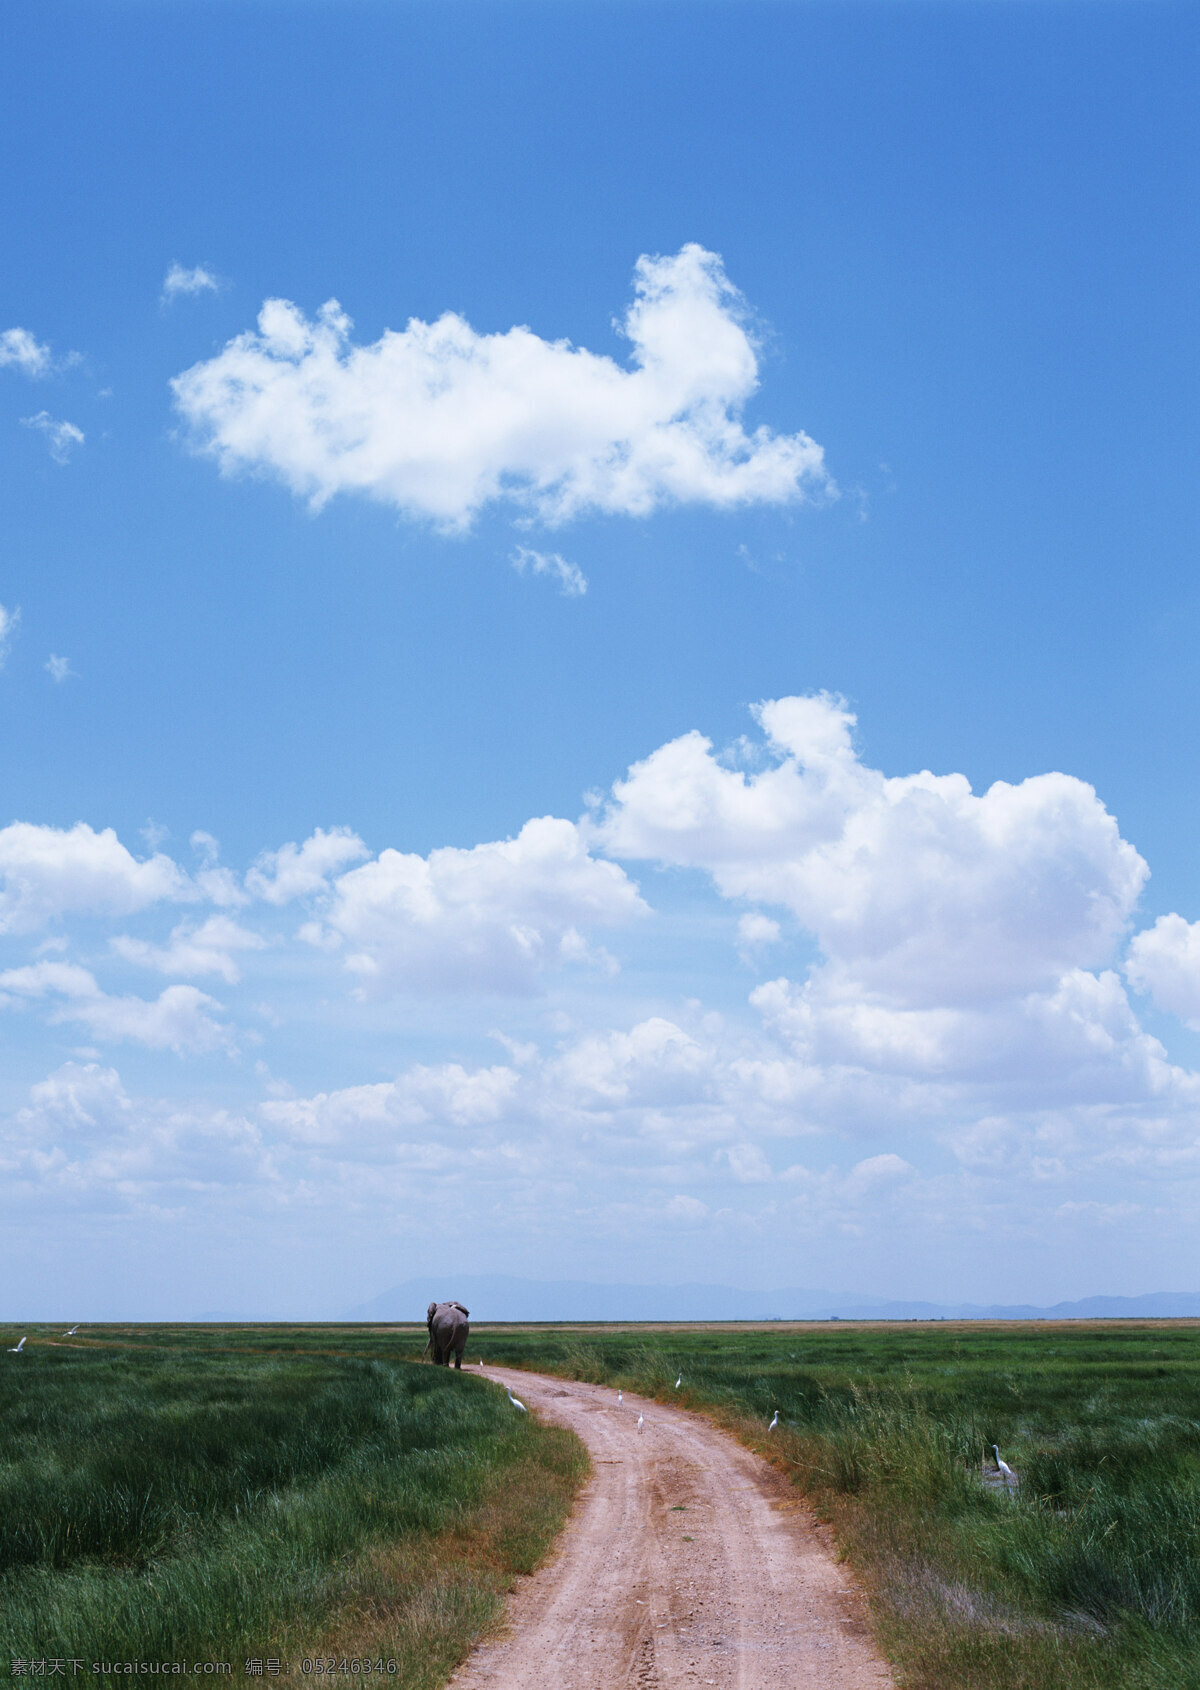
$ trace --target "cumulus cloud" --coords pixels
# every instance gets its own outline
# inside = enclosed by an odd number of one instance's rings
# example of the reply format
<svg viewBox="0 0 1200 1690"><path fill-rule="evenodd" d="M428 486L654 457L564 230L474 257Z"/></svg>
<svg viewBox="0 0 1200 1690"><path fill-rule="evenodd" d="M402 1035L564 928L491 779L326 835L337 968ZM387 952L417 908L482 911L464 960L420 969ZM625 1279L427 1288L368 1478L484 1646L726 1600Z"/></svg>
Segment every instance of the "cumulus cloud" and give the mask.
<svg viewBox="0 0 1200 1690"><path fill-rule="evenodd" d="M67 830L19 821L0 830L0 933L26 933L68 913L127 916L163 900L187 899L196 895L190 881L170 858L160 853L142 861L133 857L110 828L97 832L82 822Z"/></svg>
<svg viewBox="0 0 1200 1690"><path fill-rule="evenodd" d="M263 1119L286 1131L292 1141L342 1150L413 1143L410 1135L436 1129L477 1129L506 1119L518 1092L519 1075L503 1064L473 1071L453 1062L439 1066L417 1065L393 1081L357 1086L305 1098L270 1101L260 1106Z"/></svg>
<svg viewBox="0 0 1200 1690"><path fill-rule="evenodd" d="M1178 1123L1195 1105L1197 1080L1171 1063L1161 1043L1141 1027L1113 964L1148 870L1090 787L1064 774L1048 774L974 793L962 775L883 775L860 758L853 741L854 718L839 699L823 696L772 701L757 711L764 738L721 757L699 733L684 734L633 767L584 832L613 855L705 870L726 899L786 909L815 938L821 955L803 978L770 980L750 994L768 1041L727 1060L710 1086L726 1107L770 1130L865 1132L888 1120L925 1133L950 1133L952 1123L1047 1111L1146 1110ZM1131 946L1128 977L1185 1013L1200 1014L1196 934L1170 917ZM777 923L757 907L739 923L739 948L750 960L780 935Z"/></svg>
<svg viewBox="0 0 1200 1690"><path fill-rule="evenodd" d="M69 459L72 449L85 443L85 435L76 425L68 421L53 419L45 409L33 415L19 419L23 425L46 435L51 457L58 463L65 464Z"/></svg>
<svg viewBox="0 0 1200 1690"><path fill-rule="evenodd" d="M581 928L622 924L646 911L636 888L619 867L590 855L574 823L545 816L527 823L516 838L467 848L443 847L424 857L391 849L336 880L323 920L303 930L310 942L351 946L345 963L367 991L436 987L493 992L530 992L543 968L570 961L586 961L591 954Z"/></svg>
<svg viewBox="0 0 1200 1690"><path fill-rule="evenodd" d="M203 266L186 267L176 262L171 264L164 279L161 298L165 304L178 297L220 291L221 279L211 270Z"/></svg>
<svg viewBox="0 0 1200 1690"><path fill-rule="evenodd" d="M327 831L318 828L301 845L291 842L276 850L262 853L246 877L246 885L251 894L272 904L281 905L297 899L310 898L327 890L330 877L349 863L358 861L369 854L363 842L349 828L334 828Z"/></svg>
<svg viewBox="0 0 1200 1690"><path fill-rule="evenodd" d="M235 960L235 952L265 948L266 941L262 936L240 925L227 916L214 916L199 925L184 922L175 927L166 946L158 946L128 935L117 935L110 940L111 948L126 961L167 974L187 976L218 974L230 985L241 980L241 972Z"/></svg>
<svg viewBox="0 0 1200 1690"><path fill-rule="evenodd" d="M549 1072L555 1092L579 1108L667 1107L700 1102L715 1091L713 1051L665 1017L655 1016L635 1025L631 1030L585 1035L550 1064Z"/></svg>
<svg viewBox="0 0 1200 1690"><path fill-rule="evenodd" d="M1150 995L1159 1007L1177 1016L1193 1029L1200 1030L1200 923L1188 923L1182 916L1172 913L1159 918L1152 928L1137 934L1130 943L1125 970L1127 977L1136 989Z"/></svg>
<svg viewBox="0 0 1200 1690"><path fill-rule="evenodd" d="M546 554L526 547L519 547L512 557L513 567L520 573L528 572L549 577L558 583L559 591L565 596L582 596L586 594L588 583L579 567L557 553Z"/></svg>
<svg viewBox="0 0 1200 1690"><path fill-rule="evenodd" d="M1069 970L1105 964L1126 927L1149 870L1088 784L1065 774L1044 774L1014 785L1000 781L978 796L962 774L888 777L862 763L851 740L855 719L841 701L824 695L771 701L758 708L766 766L748 771L714 754L711 742L695 731L674 740L631 769L594 827L594 837L613 855L706 869L724 897L788 908L815 936L844 989L904 1007L983 1001L1051 987Z"/></svg>
<svg viewBox="0 0 1200 1690"><path fill-rule="evenodd" d="M48 374L53 367L50 346L38 342L32 332L20 327L13 327L0 333L0 368L13 366L29 377L38 377Z"/></svg>
<svg viewBox="0 0 1200 1690"><path fill-rule="evenodd" d="M672 257L641 257L635 271L635 298L621 326L633 352L632 368L564 341L546 342L525 326L484 335L450 311L431 324L415 319L366 346L351 342L351 321L333 300L311 319L286 299L266 301L255 332L246 332L172 382L176 404L200 450L215 458L223 471L269 473L318 508L337 493L360 493L450 530L465 528L485 505L505 499L553 524L589 511L643 516L666 504L695 503L721 508L790 503L830 489L821 449L805 434L775 435L765 425L747 433L740 418L760 379L758 355L740 300L716 255L692 243Z"/></svg>
<svg viewBox="0 0 1200 1690"><path fill-rule="evenodd" d="M185 1217L210 1192L226 1203L231 1189L250 1185L259 1211L274 1182L274 1171L263 1149L261 1129L250 1120L219 1107L181 1104L158 1098L131 1097L116 1070L96 1063L71 1061L30 1088L28 1103L0 1125L0 1166L8 1190L27 1201L49 1196L59 1217L67 1207L75 1211L134 1212L173 1220Z"/></svg>
<svg viewBox="0 0 1200 1690"><path fill-rule="evenodd" d="M47 998L58 1001L51 1017L52 1022L81 1022L96 1040L134 1041L155 1049L170 1049L180 1054L196 1054L230 1046L230 1031L208 1013L222 1006L192 986L170 986L155 1001L106 995L88 970L71 963L44 961L0 973L0 1003Z"/></svg>
<svg viewBox="0 0 1200 1690"><path fill-rule="evenodd" d="M129 1100L104 1065L74 1065L0 1128L0 1153L29 1126L28 1178L41 1166L150 1192L214 1166L213 1184L252 1178L287 1202L372 1207L428 1187L524 1227L560 1225L633 1238L668 1223L705 1240L742 1225L799 1236L863 1235L893 1216L912 1226L1031 1224L1030 1216L1100 1217L1133 1179L1167 1181L1200 1175L1200 1086L1140 1024L1117 965L1147 869L1089 786L1058 773L974 792L961 775L883 774L856 749L853 717L839 700L821 696L771 701L757 711L762 733L720 755L699 733L673 740L633 767L586 822L538 817L507 841L374 856L349 828L322 830L261 856L242 882L220 866L216 839L197 832L192 876L159 852L139 861L111 833L16 824L0 830L0 933L28 934L69 915L109 918L108 944L123 961L170 976L238 982L283 920L328 955L270 975L289 1003L242 1002L272 1040L276 1007L293 1029L331 1020L311 996L313 976L337 971L359 997L447 991L531 994L565 964L594 960L596 932L638 920L647 908L627 870L638 859L702 871L735 909L738 948L776 973L720 1015L666 998L657 958L648 1001L634 985L619 1008L573 979L550 1015L526 1004L497 1032L505 1060L461 1056L470 1014L453 1010L454 1060L420 1062L382 1080L377 1051L360 1084L295 1091L281 1080L243 1116ZM75 1026L99 1046L118 1039L179 1053L234 1048L223 1008L194 986L170 982L159 998L109 995L57 934L0 977L4 1009ZM1132 940L1125 963L1127 982L1200 1024L1200 929L1173 915ZM811 935L817 960L789 979L773 950L784 930ZM346 1005L337 1014L360 1035L395 1015ZM655 922L670 945L680 936L667 910ZM127 917L158 908L144 934ZM496 1004L473 1032L496 1026ZM732 928L728 909L707 931ZM169 913L161 905L219 905ZM271 1074L290 1059L273 1048Z"/></svg>
<svg viewBox="0 0 1200 1690"><path fill-rule="evenodd" d="M132 1106L116 1070L92 1062L84 1064L70 1062L30 1089L30 1105L22 1113L23 1121L56 1130L58 1135L73 1138L89 1136L126 1122Z"/></svg>

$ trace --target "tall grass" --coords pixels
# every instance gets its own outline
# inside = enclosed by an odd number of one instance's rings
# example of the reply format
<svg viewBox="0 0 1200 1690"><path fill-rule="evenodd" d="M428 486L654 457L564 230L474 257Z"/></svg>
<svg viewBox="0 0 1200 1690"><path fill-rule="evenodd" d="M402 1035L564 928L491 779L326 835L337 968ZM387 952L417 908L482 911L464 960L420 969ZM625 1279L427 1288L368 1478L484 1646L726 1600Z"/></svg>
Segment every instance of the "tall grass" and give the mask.
<svg viewBox="0 0 1200 1690"><path fill-rule="evenodd" d="M65 1349L35 1345L0 1369L0 1677L14 1660L71 1659L97 1661L227 1659L240 1673L246 1658L298 1659L328 1649L401 1659L394 1682L414 1689L439 1683L492 1616L511 1573L532 1568L560 1525L587 1460L575 1440L513 1413L501 1393L468 1375L396 1362L312 1355L227 1355L209 1341L190 1352L183 1337L176 1349Z"/></svg>
<svg viewBox="0 0 1200 1690"><path fill-rule="evenodd" d="M1200 1690L1200 1331L1189 1326L971 1328L947 1325L928 1327L630 1331L508 1332L479 1338L496 1359L576 1373L583 1356L589 1377L706 1409L786 1466L828 1519L868 1585L880 1637L907 1685L923 1690L1041 1690L1129 1686L1141 1690ZM1021 1476L1016 1495L994 1483L993 1441ZM765 1425L777 1407L781 1426L768 1438ZM685 1388L671 1389L681 1367Z"/></svg>

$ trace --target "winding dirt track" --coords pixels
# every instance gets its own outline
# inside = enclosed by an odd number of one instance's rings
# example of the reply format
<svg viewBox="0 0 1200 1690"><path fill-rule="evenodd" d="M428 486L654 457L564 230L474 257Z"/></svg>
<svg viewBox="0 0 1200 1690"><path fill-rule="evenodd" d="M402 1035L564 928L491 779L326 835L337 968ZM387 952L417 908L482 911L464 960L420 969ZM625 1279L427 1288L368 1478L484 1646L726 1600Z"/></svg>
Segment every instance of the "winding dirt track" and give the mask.
<svg viewBox="0 0 1200 1690"><path fill-rule="evenodd" d="M594 1467L551 1562L521 1584L509 1601L507 1634L478 1648L452 1680L451 1690L655 1690L709 1685L736 1690L875 1690L895 1685L864 1627L862 1599L803 1504L771 1466L697 1415L629 1395L619 1409L615 1389L488 1367L484 1375L501 1383L545 1419L571 1427L587 1445Z"/></svg>

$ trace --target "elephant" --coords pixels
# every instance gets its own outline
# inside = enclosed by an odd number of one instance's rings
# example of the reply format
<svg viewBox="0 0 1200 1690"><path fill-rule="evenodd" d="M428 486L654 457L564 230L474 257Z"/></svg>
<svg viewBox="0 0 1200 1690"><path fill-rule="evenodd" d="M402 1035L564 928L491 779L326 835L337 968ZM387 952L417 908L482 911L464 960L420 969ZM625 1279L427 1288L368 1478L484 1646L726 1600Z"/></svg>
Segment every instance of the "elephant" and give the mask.
<svg viewBox="0 0 1200 1690"><path fill-rule="evenodd" d="M430 1303L427 1313L428 1340L422 1359L432 1347L434 1364L449 1366L451 1352L455 1357L455 1367L460 1370L469 1331L469 1312L462 1304L452 1302Z"/></svg>

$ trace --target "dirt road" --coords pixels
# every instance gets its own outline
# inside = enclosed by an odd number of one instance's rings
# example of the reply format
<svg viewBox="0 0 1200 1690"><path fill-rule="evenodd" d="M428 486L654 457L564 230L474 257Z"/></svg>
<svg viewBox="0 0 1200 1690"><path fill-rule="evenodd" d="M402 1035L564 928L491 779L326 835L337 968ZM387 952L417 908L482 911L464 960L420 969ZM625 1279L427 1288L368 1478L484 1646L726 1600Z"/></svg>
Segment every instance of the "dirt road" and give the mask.
<svg viewBox="0 0 1200 1690"><path fill-rule="evenodd" d="M781 1475L701 1417L626 1394L621 1409L614 1389L487 1367L484 1375L507 1385L529 1408L576 1431L588 1448L595 1468L549 1565L522 1583L510 1599L508 1634L477 1649L451 1683L455 1690L657 1690L710 1685L726 1690L883 1690L895 1683L863 1626L861 1600L805 1509Z"/></svg>

